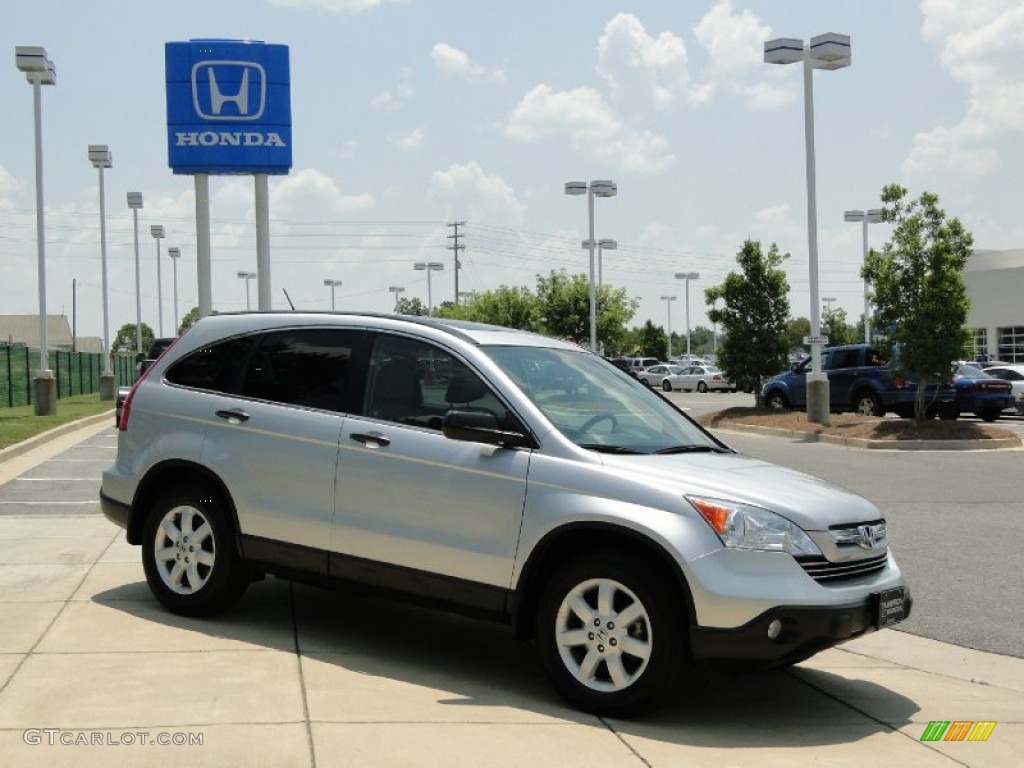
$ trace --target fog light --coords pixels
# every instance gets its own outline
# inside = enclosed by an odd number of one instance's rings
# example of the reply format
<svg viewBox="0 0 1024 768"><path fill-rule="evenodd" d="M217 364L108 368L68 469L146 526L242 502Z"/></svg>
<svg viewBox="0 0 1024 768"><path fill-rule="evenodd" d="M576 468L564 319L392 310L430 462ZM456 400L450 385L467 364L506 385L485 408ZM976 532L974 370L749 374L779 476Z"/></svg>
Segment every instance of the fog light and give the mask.
<svg viewBox="0 0 1024 768"><path fill-rule="evenodd" d="M778 619L774 619L769 623L767 634L769 639L774 641L780 636L782 629L782 622Z"/></svg>

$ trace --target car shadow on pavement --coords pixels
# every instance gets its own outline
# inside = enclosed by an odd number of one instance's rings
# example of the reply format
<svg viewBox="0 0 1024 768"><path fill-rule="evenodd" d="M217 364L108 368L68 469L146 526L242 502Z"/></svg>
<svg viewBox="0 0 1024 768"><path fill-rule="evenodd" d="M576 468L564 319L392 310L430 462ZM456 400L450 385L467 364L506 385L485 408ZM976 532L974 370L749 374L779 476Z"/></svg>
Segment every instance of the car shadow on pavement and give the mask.
<svg viewBox="0 0 1024 768"><path fill-rule="evenodd" d="M312 721L395 720L395 708L420 707L422 720L505 720L511 717L539 718L609 728L623 738L711 748L750 748L839 745L890 732L910 722L919 708L913 701L873 682L846 679L825 670L773 671L735 675L695 674L680 693L655 712L629 721L594 717L569 708L547 682L534 646L517 640L510 628L413 605L339 590L325 590L270 578L253 584L238 605L220 617L193 620L168 613L150 597L144 583L128 584L94 595L92 600L164 629L206 634L213 652L237 642L301 655ZM829 679L885 703L886 723L876 720L827 693Z"/></svg>

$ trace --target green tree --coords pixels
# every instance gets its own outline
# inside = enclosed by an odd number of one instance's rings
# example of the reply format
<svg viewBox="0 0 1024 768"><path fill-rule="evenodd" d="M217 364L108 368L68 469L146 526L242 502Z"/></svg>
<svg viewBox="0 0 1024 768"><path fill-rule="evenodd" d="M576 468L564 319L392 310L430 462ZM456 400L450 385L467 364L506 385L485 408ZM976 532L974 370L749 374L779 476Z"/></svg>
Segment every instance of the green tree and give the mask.
<svg viewBox="0 0 1024 768"><path fill-rule="evenodd" d="M535 332L542 330L537 297L527 287L517 287L501 286L496 289L477 294L462 304L456 305L446 301L436 313L440 317L474 321Z"/></svg>
<svg viewBox="0 0 1024 768"><path fill-rule="evenodd" d="M855 328L847 324L847 312L841 308L831 308L824 311L821 316L821 333L827 337L830 346L834 346L852 343L856 340Z"/></svg>
<svg viewBox="0 0 1024 768"><path fill-rule="evenodd" d="M178 335L182 334L194 325L199 320L199 307L194 307L181 318L180 324L178 330Z"/></svg>
<svg viewBox="0 0 1024 768"><path fill-rule="evenodd" d="M898 365L901 371L916 377L915 420L922 420L926 412L925 389L929 378L947 379L952 375L954 361L962 357L970 341L970 335L965 326L969 305L961 273L971 252L973 238L956 217L948 221L936 194L925 192L915 199L905 200L908 190L896 183L882 189L883 220L894 225L891 239L884 244L882 252L870 251L861 275L870 282L877 311L873 323L898 350Z"/></svg>
<svg viewBox="0 0 1024 768"><path fill-rule="evenodd" d="M640 356L651 357L656 357L660 360L664 360L667 350L668 337L663 327L655 325L649 318L639 330L639 352Z"/></svg>
<svg viewBox="0 0 1024 768"><path fill-rule="evenodd" d="M552 271L547 277L538 275L536 291L539 319L545 332L552 336L567 339L583 346L588 346L590 338L589 303L589 282L585 274L570 275L564 270L558 272ZM639 301L628 297L625 290L605 284L597 291L596 314L596 334L599 346L609 350L619 348L625 336L625 325L635 314Z"/></svg>
<svg viewBox="0 0 1024 768"><path fill-rule="evenodd" d="M781 254L774 243L764 255L759 241L746 240L736 258L742 273L730 272L722 284L705 290L705 302L710 308L707 316L724 330L725 338L719 343L718 364L739 386L752 386L760 404L761 381L787 367L787 350L786 321L789 313L788 282L780 264L789 256ZM724 302L723 308L714 305L719 299Z"/></svg>
<svg viewBox="0 0 1024 768"><path fill-rule="evenodd" d="M111 346L112 350L116 352L136 352L136 324L132 323L128 324L124 324L118 331ZM155 337L152 328L145 323L141 323L141 338L142 348L141 352L145 353L152 345Z"/></svg>
<svg viewBox="0 0 1024 768"><path fill-rule="evenodd" d="M425 316L429 314L427 308L418 297L407 298L402 296L396 303L396 310L397 314L416 316Z"/></svg>
<svg viewBox="0 0 1024 768"><path fill-rule="evenodd" d="M787 352L794 349L800 349L806 351L806 347L803 342L804 338L810 335L810 320L804 317L787 319L785 330Z"/></svg>

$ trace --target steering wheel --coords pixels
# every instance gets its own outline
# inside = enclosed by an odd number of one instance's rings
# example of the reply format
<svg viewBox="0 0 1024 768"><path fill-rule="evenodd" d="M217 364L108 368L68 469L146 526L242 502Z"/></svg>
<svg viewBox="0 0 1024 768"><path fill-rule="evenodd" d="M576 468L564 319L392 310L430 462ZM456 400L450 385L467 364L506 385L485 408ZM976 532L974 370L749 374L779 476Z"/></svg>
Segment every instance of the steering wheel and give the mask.
<svg viewBox="0 0 1024 768"><path fill-rule="evenodd" d="M618 422L616 416L610 413L601 413L593 416L577 428L579 432L587 432L594 425L604 420L609 420L612 424L611 431L615 432L618 426Z"/></svg>

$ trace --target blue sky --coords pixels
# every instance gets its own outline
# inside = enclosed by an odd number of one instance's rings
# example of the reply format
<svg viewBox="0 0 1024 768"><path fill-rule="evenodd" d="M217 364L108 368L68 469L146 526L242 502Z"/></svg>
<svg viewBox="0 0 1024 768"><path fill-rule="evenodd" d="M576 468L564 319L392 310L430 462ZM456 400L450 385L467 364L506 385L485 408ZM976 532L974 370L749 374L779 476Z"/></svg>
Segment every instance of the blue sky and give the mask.
<svg viewBox="0 0 1024 768"><path fill-rule="evenodd" d="M141 190L145 201L139 215L143 321L157 328L157 256L149 225L165 225L162 266L165 332L172 325L170 246L179 246L180 313L197 304L193 180L167 168L163 43L208 37L256 39L290 46L294 166L289 176L270 177L273 307L287 308L283 287L300 308L330 309L329 278L343 281L336 293L338 309L389 311L393 284L426 301L426 276L411 266L422 259L447 263L433 278L433 301L451 299L454 287L446 221L466 221L460 290L486 290L502 284L534 286L537 273L587 270L585 198L564 195L566 180L612 179L619 196L596 202L596 237L617 239L620 250L604 253L604 279L642 300L634 323L667 323L665 295L677 295L672 327L682 329L683 283L672 278L676 271L698 271L702 278L690 284L691 325L706 324L702 289L723 279L746 237L787 251L793 315L809 315L802 81L800 67L763 64L764 40L835 32L851 36L852 67L814 75L821 292L856 319L862 308L861 226L843 222L843 210L878 206L881 187L890 182L937 193L948 214L961 218L982 250L1024 247L1020 189L1024 171L1024 8L1017 0L798 0L695 2L456 2L452 0L266 0L157 3L55 0L44 7L20 2L5 9L0 38L9 58L0 86L5 118L0 124L0 313L35 313L37 306L32 91L12 61L16 45L44 45L57 68L58 85L42 89L48 311L72 313L72 279L78 279L78 326L80 334L103 336L97 172L87 161L88 144L108 143L115 162L105 175L111 332L136 318L132 220L124 194ZM235 273L256 268L252 178L212 177L213 308L225 311L245 309L245 283ZM879 247L890 234L886 225L870 226L871 245Z"/></svg>

